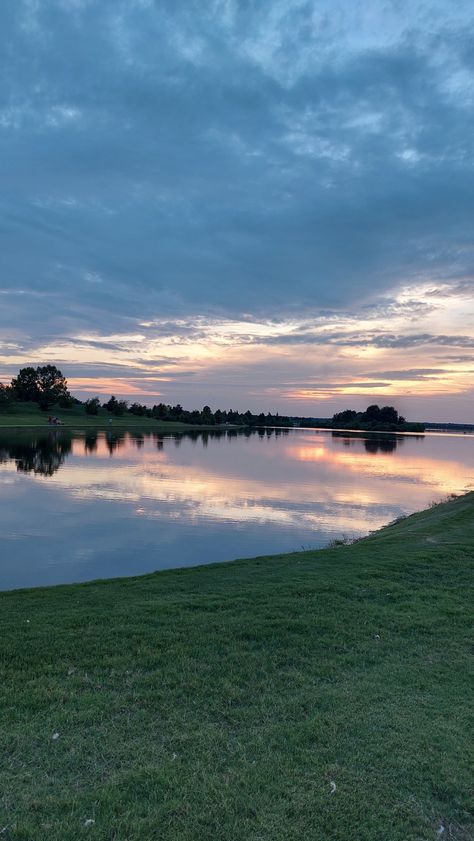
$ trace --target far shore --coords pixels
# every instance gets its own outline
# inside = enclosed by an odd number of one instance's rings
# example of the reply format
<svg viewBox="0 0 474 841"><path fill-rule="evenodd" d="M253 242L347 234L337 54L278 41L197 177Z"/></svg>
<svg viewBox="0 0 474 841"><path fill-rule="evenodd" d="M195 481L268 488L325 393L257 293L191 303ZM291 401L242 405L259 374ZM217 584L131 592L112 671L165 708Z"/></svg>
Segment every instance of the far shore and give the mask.
<svg viewBox="0 0 474 841"><path fill-rule="evenodd" d="M93 429L99 431L108 431L119 430L123 431L134 430L150 432L197 431L206 431L231 428L230 426L223 427L185 424L177 422L158 421L139 418L132 420L128 419L114 418L111 423L102 419L98 420L90 419L72 420L68 419L58 424L45 422L41 423L34 423L17 421L12 423L5 423L0 418L0 429L23 430L33 429L50 430L70 430Z"/></svg>
<svg viewBox="0 0 474 841"><path fill-rule="evenodd" d="M98 431L129 430L153 432L175 432L197 430L208 431L212 429L221 429L230 428L229 425L219 427L215 426L195 425L171 421L162 421L152 418L136 416L129 413L122 416L112 416L102 413L97 416L88 415L84 412L57 409L50 413L37 411L0 414L0 429L23 430L33 429L42 430L70 430L93 429ZM49 415L58 419L59 423L52 423L48 421Z"/></svg>
<svg viewBox="0 0 474 841"><path fill-rule="evenodd" d="M280 424L274 422L279 416L268 417L266 422L258 423L255 416L251 416L251 422L242 422L243 416L235 422L213 423L194 423L183 420L167 420L126 411L120 414L113 414L102 407L98 408L97 414L87 413L85 404L79 403L64 409L56 405L42 411L37 403L16 402L0 410L0 429L21 430L67 429L72 430L90 429L100 431L114 430L171 433L198 431L248 430L265 427L285 430L300 429L331 432L337 434L394 436L405 435L421 436L427 432L434 434L458 433L463 434L473 431L474 427L464 424L448 424L444 427L436 423L432 429L426 424L404 422L400 424L384 424L379 427L359 423L353 426L345 426L333 425L331 421L323 422L321 418L314 423L304 424L304 418L294 419L294 425L287 422L292 420L285 417L285 422ZM49 417L57 419L57 423L49 421Z"/></svg>
<svg viewBox="0 0 474 841"><path fill-rule="evenodd" d="M48 422L47 417L22 414L0 414L0 430L24 431L31 430L72 430L91 429L99 431L127 430L160 433L238 430L255 429L260 427L229 424L216 425L190 424L173 421L166 421L134 416L130 414L110 418L106 416L89 416L84 413L71 415L68 411L60 410L55 415L61 422L57 424ZM344 434L366 436L374 435L393 436L407 436L422 437L426 434L443 436L448 435L463 435L472 434L473 430L460 428L428 429L423 431L372 429L352 429L324 426L281 426L271 426L270 428L295 431L332 432Z"/></svg>

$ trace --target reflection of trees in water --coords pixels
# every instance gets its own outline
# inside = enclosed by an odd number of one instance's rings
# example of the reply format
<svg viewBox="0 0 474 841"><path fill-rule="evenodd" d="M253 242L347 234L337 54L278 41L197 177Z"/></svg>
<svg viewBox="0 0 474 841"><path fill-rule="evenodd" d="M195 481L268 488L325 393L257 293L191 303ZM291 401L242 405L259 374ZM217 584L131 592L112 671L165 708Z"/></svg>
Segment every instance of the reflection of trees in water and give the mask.
<svg viewBox="0 0 474 841"><path fill-rule="evenodd" d="M125 433L118 433L109 431L105 433L105 440L107 448L111 456L115 451L124 447L126 439Z"/></svg>
<svg viewBox="0 0 474 841"><path fill-rule="evenodd" d="M0 445L0 461L5 462L9 460L15 461L18 471L24 473L32 473L50 477L56 473L72 450L72 438L64 436L57 432L52 431L47 435L36 437L26 441L21 439Z"/></svg>
<svg viewBox="0 0 474 841"><path fill-rule="evenodd" d="M249 438L256 435L260 438L276 436L275 437L288 435L290 431L288 428L252 427L238 428L207 430L192 430L180 432L174 432L170 436L178 448L183 440L189 440L195 443L200 441L203 447L207 447L210 440L230 439L241 437ZM158 449L162 449L164 440L163 436L157 436L153 434L157 444Z"/></svg>
<svg viewBox="0 0 474 841"><path fill-rule="evenodd" d="M398 445L402 443L403 439L399 441L396 437L387 436L373 439L369 438L364 439L364 446L367 453L389 453L395 451Z"/></svg>
<svg viewBox="0 0 474 841"><path fill-rule="evenodd" d="M373 454L379 453L389 453L393 452L404 443L404 438L401 436L387 434L378 436L355 432L348 434L347 432L334 430L331 434L333 438L339 439L344 446L349 447L362 439L366 452Z"/></svg>
<svg viewBox="0 0 474 841"><path fill-rule="evenodd" d="M94 431L89 431L85 434L84 443L84 449L86 453L92 453L96 452L98 444L98 433Z"/></svg>
<svg viewBox="0 0 474 841"><path fill-rule="evenodd" d="M100 433L96 431L87 431L84 437L84 451L87 453L93 453L98 450L99 436L104 440L110 456L118 449L122 448L125 444L127 440L125 433L120 433L108 431L104 433ZM134 434L129 436L131 441L139 448L143 446L144 436L139 436Z"/></svg>
<svg viewBox="0 0 474 841"><path fill-rule="evenodd" d="M380 435L364 432L348 432L340 430L333 430L331 433L332 437L339 439L342 444L347 447L353 446L359 441L363 440L365 451L372 454L381 453L391 453L406 442L406 437L402 434L388 434ZM409 434L410 439L424 439L424 434Z"/></svg>
<svg viewBox="0 0 474 841"><path fill-rule="evenodd" d="M39 474L45 476L53 476L59 469L71 453L73 441L83 441L84 454L93 454L98 450L99 442L104 442L111 456L127 444L131 444L138 449L142 448L146 441L153 442L158 450L162 450L167 440L179 447L184 438L207 447L210 440L243 437L248 438L255 435L259 438L286 435L290 434L287 428L237 428L213 430L193 430L176 433L168 436L155 432L120 432L108 430L104 432L89 429L84 435L68 433L64 430L50 430L46 433L36 434L31 437L2 435L0 439L0 463L15 461L18 472Z"/></svg>

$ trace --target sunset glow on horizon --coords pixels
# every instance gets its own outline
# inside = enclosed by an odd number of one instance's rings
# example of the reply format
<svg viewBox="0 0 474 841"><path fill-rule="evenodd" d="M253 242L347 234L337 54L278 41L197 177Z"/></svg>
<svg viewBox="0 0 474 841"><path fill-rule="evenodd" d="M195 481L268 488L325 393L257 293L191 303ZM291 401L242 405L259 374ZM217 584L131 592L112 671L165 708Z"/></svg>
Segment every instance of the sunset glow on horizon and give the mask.
<svg viewBox="0 0 474 841"><path fill-rule="evenodd" d="M474 287L472 114L474 73L468 53L474 13L468 1L388 4L275 0L268 4L240 4L234 0L204 1L198 13L175 4L156 5L145 0L92 3L87 0L52 0L44 5L20 0L0 15L11 49L3 55L5 95L0 110L2 154L2 274L0 278L0 382L8 383L20 367L53 363L62 370L75 397L116 395L134 402L182 404L187 410L209 406L324 418L346 408L364 409L369 403L390 404L410 420L474 422Z"/></svg>

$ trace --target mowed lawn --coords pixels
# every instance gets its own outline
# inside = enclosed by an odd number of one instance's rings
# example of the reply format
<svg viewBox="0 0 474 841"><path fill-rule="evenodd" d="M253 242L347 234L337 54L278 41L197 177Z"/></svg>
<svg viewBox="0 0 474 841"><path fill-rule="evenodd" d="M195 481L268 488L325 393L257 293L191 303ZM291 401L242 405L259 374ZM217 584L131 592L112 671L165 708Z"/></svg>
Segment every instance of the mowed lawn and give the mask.
<svg viewBox="0 0 474 841"><path fill-rule="evenodd" d="M88 415L85 411L83 404L66 409L55 406L45 411L41 410L37 404L16 402L0 413L0 431L4 429L13 430L21 428L57 428L48 424L48 416L57 417L62 427L78 430L85 429L107 429L124 431L138 428L143 431L172 432L200 428L177 422L162 421L152 418L136 416L128 412L121 416L111 416L103 408L99 409L98 415Z"/></svg>
<svg viewBox="0 0 474 841"><path fill-rule="evenodd" d="M409 518L351 546L156 574L146 577L1 594L0 601L1 692L0 841L66 841L70 839L216 841L405 841L474 838L473 605L474 493Z"/></svg>

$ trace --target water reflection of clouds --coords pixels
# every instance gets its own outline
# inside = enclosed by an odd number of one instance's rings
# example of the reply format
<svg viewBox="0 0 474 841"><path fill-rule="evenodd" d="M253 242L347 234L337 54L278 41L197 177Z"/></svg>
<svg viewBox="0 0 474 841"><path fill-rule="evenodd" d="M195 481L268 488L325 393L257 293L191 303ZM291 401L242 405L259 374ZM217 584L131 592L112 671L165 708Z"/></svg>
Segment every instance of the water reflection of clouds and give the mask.
<svg viewBox="0 0 474 841"><path fill-rule="evenodd" d="M111 436L98 435L93 453L86 451L84 437L73 441L72 458L55 477L55 484L77 499L133 504L135 517L175 519L193 524L202 521L273 524L294 529L309 529L324 526L328 531L349 530L354 534L361 534L386 522L390 517L389 510L413 510L427 503L426 497L458 491L466 486L466 469L461 462L431 458L409 448L390 452L388 447L367 449L368 438L320 434L296 432L282 439L265 439L272 447L263 446L260 438L240 440L239 458L229 457L229 447L221 451L211 447L204 456L202 448L189 447L190 439L181 438L182 447L176 450L172 440L149 436L139 442L126 435L115 436L116 449L110 452ZM317 473L309 468L317 464Z"/></svg>
<svg viewBox="0 0 474 841"><path fill-rule="evenodd" d="M135 513L139 517L186 520L190 524L200 521L227 521L235 524L252 523L267 523L296 529L321 527L321 521L331 533L341 528L362 534L369 527L375 528L387 520L387 511L369 512L368 506L380 507L376 495L359 494L356 510L353 495L336 488L326 489L322 501L315 489L290 481L285 485L268 483L251 477L220 475L189 464L169 463L163 466L162 453L152 451L147 453L144 465L135 458L131 461L122 458L112 463L102 460L90 466L81 459L70 461L67 468L56 474L53 485L77 500L133 504Z"/></svg>
<svg viewBox="0 0 474 841"><path fill-rule="evenodd" d="M301 462L321 462L334 468L351 472L364 479L379 478L386 481L428 485L440 493L451 493L466 489L470 485L464 462L427 457L419 454L414 455L410 452L398 453L396 458L379 450L376 454L351 449L335 450L319 445L290 446L289 456Z"/></svg>
<svg viewBox="0 0 474 841"><path fill-rule="evenodd" d="M287 435L207 436L208 448L197 434L179 439L117 434L46 436L42 433L9 442L2 436L0 474L0 531L10 546L0 566L0 587L25 586L139 573L158 569L325 545L332 536L361 536L402 514L421 508L450 491L460 491L473 479L474 455L468 441L447 438L408 440L394 452L368 451L363 437L332 436L330 432L294 431Z"/></svg>
<svg viewBox="0 0 474 841"><path fill-rule="evenodd" d="M366 506L360 506L357 511L354 506L343 502L326 503L316 500L311 506L311 511L302 510L300 501L293 504L288 503L280 508L275 498L262 499L258 502L247 501L244 505L238 500L217 501L213 499L197 501L193 498L181 498L179 511L166 513L153 507L136 509L136 512L145 517L158 519L173 515L179 519L185 519L189 522L197 522L203 520L230 522L235 525L243 525L253 523L268 524L302 530L317 530L323 527L328 532L350 532L358 535L379 527L389 519L388 508L381 507L370 511Z"/></svg>

